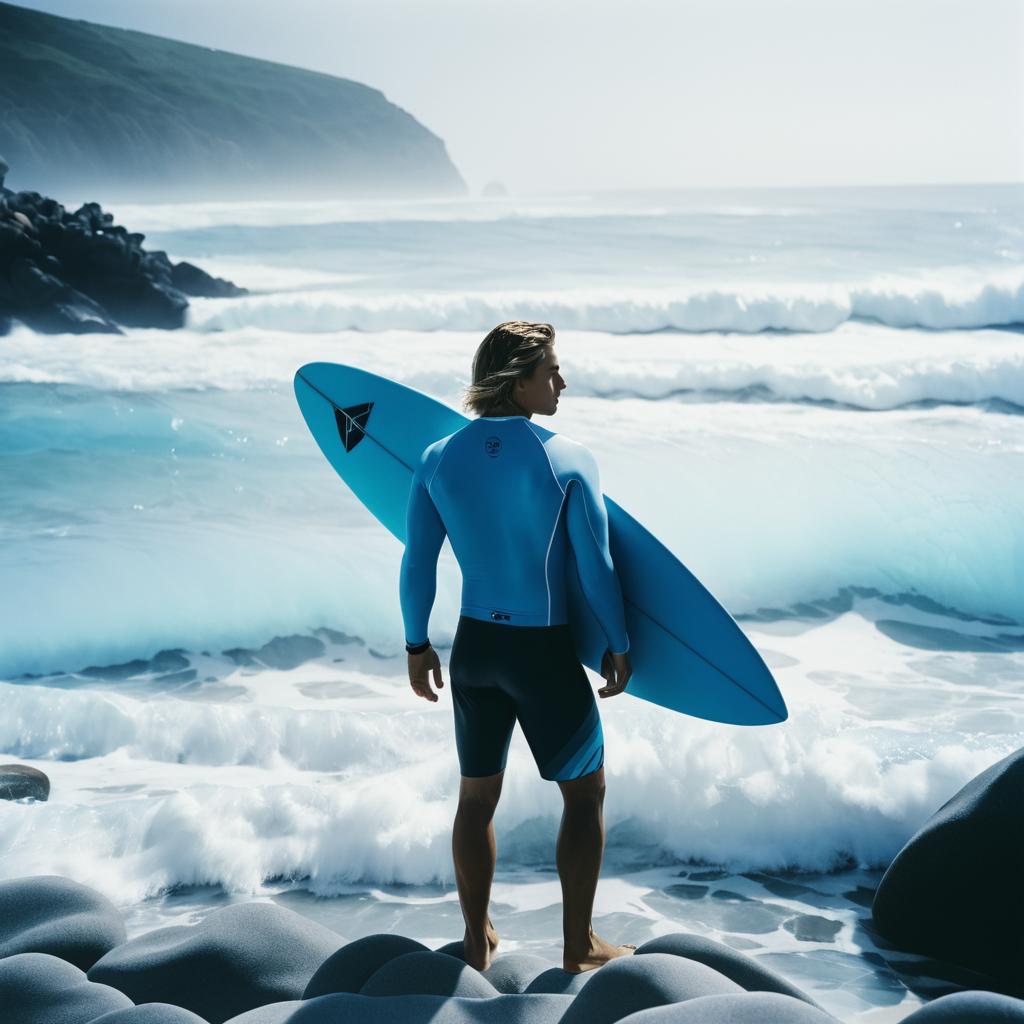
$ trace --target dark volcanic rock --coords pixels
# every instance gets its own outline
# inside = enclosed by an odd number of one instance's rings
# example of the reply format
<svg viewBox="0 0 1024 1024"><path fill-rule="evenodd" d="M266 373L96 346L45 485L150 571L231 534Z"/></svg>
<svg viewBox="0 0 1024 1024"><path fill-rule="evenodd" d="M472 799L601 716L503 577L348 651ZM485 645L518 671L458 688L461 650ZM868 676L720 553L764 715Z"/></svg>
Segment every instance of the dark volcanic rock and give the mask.
<svg viewBox="0 0 1024 1024"><path fill-rule="evenodd" d="M118 325L177 329L183 325L188 304L187 294L220 297L246 294L246 290L208 274L190 263L173 264L163 251L148 252L141 247L145 236L113 223L113 217L93 201L70 213L58 202L32 191L13 192L0 186L0 330L12 317L43 333L121 333Z"/></svg>
<svg viewBox="0 0 1024 1024"><path fill-rule="evenodd" d="M872 906L873 921L881 933L901 948L957 963L987 974L1015 994L1024 993L1024 872L1024 747L979 774L950 799L915 833L892 861L879 884Z"/></svg>
<svg viewBox="0 0 1024 1024"><path fill-rule="evenodd" d="M0 958L29 952L50 954L85 971L111 949L125 941L126 931L120 913L114 904L100 893L69 878L56 875L39 875L0 881Z"/></svg>
<svg viewBox="0 0 1024 1024"><path fill-rule="evenodd" d="M49 779L44 772L31 766L11 763L9 764L0 764L0 799L14 800L28 798L44 801L48 799L50 787Z"/></svg>
<svg viewBox="0 0 1024 1024"><path fill-rule="evenodd" d="M171 283L184 294L195 297L234 297L247 294L246 289L238 287L228 280L212 276L189 262L183 261L171 266Z"/></svg>
<svg viewBox="0 0 1024 1024"><path fill-rule="evenodd" d="M88 971L90 980L114 986L137 1002L162 1001L185 1007L214 1024L267 1003L299 999L314 973L345 941L336 933L288 909L270 903L255 902L230 905L213 912L195 926L167 926L147 933L115 947Z"/></svg>

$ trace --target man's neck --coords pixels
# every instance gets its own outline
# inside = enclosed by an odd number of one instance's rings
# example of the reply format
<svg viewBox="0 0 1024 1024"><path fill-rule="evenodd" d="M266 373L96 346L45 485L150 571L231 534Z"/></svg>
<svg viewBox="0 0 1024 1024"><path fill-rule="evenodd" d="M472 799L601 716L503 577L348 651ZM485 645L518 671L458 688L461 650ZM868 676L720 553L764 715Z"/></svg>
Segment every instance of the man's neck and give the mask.
<svg viewBox="0 0 1024 1024"><path fill-rule="evenodd" d="M513 404L509 404L491 410L487 413L481 414L481 418L501 416L510 416L519 415L530 420L532 414Z"/></svg>

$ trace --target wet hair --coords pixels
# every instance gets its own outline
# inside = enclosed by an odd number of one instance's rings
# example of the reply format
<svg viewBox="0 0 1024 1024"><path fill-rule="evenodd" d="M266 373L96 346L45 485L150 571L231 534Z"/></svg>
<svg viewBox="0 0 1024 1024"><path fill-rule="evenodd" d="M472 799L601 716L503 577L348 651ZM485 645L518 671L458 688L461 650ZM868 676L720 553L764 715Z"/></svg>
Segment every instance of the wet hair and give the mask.
<svg viewBox="0 0 1024 1024"><path fill-rule="evenodd" d="M530 378L554 341L555 331L551 324L520 321L507 321L493 328L481 342L474 357L472 371L472 383L464 389L463 409L481 415L485 415L511 401L515 383L519 378Z"/></svg>

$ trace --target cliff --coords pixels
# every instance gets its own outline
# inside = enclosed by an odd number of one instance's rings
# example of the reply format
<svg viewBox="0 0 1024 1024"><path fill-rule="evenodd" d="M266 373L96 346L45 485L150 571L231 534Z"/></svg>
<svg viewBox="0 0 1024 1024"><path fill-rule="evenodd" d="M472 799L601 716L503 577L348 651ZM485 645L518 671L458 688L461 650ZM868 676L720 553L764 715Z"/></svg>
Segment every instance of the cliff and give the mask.
<svg viewBox="0 0 1024 1024"><path fill-rule="evenodd" d="M46 14L0 2L0 149L14 170L7 185L50 193L101 194L119 199L272 198L347 196L462 195L467 186L447 155L444 142L377 90L347 79L131 31Z"/></svg>

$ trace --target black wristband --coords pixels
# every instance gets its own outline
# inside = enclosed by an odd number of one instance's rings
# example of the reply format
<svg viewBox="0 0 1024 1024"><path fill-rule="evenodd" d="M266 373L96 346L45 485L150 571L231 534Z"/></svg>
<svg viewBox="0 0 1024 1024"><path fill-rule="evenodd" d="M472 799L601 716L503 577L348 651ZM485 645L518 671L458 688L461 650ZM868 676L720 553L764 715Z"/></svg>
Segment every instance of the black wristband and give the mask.
<svg viewBox="0 0 1024 1024"><path fill-rule="evenodd" d="M410 645L407 641L406 646L406 651L410 654L420 654L427 650L432 645L428 639L420 644L414 645Z"/></svg>

